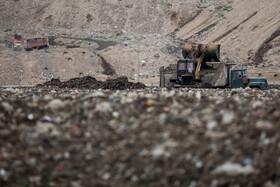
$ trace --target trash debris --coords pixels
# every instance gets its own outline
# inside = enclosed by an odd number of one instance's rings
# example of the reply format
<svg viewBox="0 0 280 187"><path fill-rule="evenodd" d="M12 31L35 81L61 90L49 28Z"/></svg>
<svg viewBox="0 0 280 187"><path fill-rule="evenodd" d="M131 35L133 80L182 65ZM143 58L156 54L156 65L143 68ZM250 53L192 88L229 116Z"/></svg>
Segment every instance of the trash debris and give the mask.
<svg viewBox="0 0 280 187"><path fill-rule="evenodd" d="M279 143L280 91L276 89L256 91L252 89L237 89L236 93L232 96L232 90L206 89L163 89L158 88L114 90L48 87L43 86L39 88L20 88L15 92L8 91L0 88L0 186L18 186L18 184L28 186L115 186L224 186L231 184L242 186L263 186L271 184L280 186L278 169L279 155ZM244 93L250 94L248 98Z"/></svg>
<svg viewBox="0 0 280 187"><path fill-rule="evenodd" d="M245 166L253 163L253 159L252 159L248 157L244 159L243 164Z"/></svg>
<svg viewBox="0 0 280 187"><path fill-rule="evenodd" d="M119 77L115 79L108 79L105 81L99 81L94 78L95 77L85 76L87 77L77 78L73 78L67 81L63 82L62 82L58 79L53 79L50 81L44 83L43 85L41 84L36 85L36 87L49 87L70 88L76 88L95 89L105 89L114 90L135 89L143 89L147 86L141 83L135 83L129 82L127 77Z"/></svg>
<svg viewBox="0 0 280 187"><path fill-rule="evenodd" d="M55 99L51 101L46 105L46 108L53 110L58 110L64 107L66 105L59 99Z"/></svg>
<svg viewBox="0 0 280 187"><path fill-rule="evenodd" d="M224 164L217 167L213 172L213 174L224 174L230 176L247 175L248 175L254 172L254 168L250 165L247 165L244 167L239 164L227 162L227 163Z"/></svg>
<svg viewBox="0 0 280 187"><path fill-rule="evenodd" d="M78 125L73 125L72 129L75 131L78 131L79 129Z"/></svg>
<svg viewBox="0 0 280 187"><path fill-rule="evenodd" d="M34 119L34 115L32 114L28 114L27 119L29 120L33 120Z"/></svg>

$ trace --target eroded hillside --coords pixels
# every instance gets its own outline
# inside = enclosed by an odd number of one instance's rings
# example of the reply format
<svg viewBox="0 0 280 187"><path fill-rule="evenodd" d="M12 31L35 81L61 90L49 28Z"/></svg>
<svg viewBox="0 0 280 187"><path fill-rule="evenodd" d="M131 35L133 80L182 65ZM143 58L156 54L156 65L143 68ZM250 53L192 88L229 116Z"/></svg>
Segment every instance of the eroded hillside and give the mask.
<svg viewBox="0 0 280 187"><path fill-rule="evenodd" d="M261 0L252 1L248 0L231 0L226 1L214 0L209 1L199 0L151 0L143 1L121 0L86 0L82 1L64 0L51 0L47 1L41 0L32 1L20 0L0 1L0 12L1 16L0 33L1 39L5 33L17 32L27 37L31 37L44 35L55 36L55 42L61 45L51 46L50 54L43 54L43 66L41 57L36 50L30 53L22 52L8 57L2 44L0 58L3 65L9 69L9 59L19 59L17 63L23 63L19 69L24 72L29 72L23 77L39 77L32 80L26 79L21 84L30 84L54 77L68 78L83 74L96 75L99 71L102 75L102 58L111 65L117 75L124 75L133 78L136 73L139 50L140 70L142 77L157 76L159 66L173 63L181 56L180 49L183 43L187 42L196 43L214 43L221 44L222 60L244 65L256 65L277 68L280 55L280 2L276 0L265 1ZM100 49L96 42L89 42L81 39L113 40L117 44ZM79 43L80 48L68 50L65 45ZM35 60L28 60L29 57ZM7 75L1 74L2 77ZM3 84L11 84L6 82Z"/></svg>

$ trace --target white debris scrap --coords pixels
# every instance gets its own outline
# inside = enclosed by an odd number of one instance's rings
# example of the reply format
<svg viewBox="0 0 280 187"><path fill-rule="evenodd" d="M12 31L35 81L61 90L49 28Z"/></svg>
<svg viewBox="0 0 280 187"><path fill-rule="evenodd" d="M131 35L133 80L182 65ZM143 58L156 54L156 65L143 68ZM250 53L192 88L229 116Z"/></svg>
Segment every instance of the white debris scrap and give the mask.
<svg viewBox="0 0 280 187"><path fill-rule="evenodd" d="M157 146L151 151L151 155L157 157L162 156L169 157L171 155L170 148L173 148L177 146L177 143L173 141L166 141L166 142L162 144Z"/></svg>
<svg viewBox="0 0 280 187"><path fill-rule="evenodd" d="M230 176L247 175L254 173L254 168L250 165L243 166L239 164L228 162L227 162L222 165L219 166L211 173L216 174L224 174Z"/></svg>
<svg viewBox="0 0 280 187"><path fill-rule="evenodd" d="M47 104L46 108L48 109L55 110L56 110L60 109L65 107L65 106L64 102L59 99L55 99L51 101Z"/></svg>

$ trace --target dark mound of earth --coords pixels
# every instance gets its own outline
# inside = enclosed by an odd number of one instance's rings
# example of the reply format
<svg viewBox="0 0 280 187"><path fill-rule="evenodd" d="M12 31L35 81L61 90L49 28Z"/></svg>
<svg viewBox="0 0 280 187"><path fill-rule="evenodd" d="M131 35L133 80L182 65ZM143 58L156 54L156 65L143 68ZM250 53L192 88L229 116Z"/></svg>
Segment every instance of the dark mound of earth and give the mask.
<svg viewBox="0 0 280 187"><path fill-rule="evenodd" d="M137 83L129 82L127 77L119 77L115 79L108 79L105 81L99 81L94 78L95 77L88 76L84 76L86 77L78 78L73 78L67 81L63 82L62 82L58 79L53 79L50 81L44 82L46 83L36 85L36 87L49 87L70 88L75 88L96 89L104 89L114 90L135 89L143 89L147 87L142 83Z"/></svg>

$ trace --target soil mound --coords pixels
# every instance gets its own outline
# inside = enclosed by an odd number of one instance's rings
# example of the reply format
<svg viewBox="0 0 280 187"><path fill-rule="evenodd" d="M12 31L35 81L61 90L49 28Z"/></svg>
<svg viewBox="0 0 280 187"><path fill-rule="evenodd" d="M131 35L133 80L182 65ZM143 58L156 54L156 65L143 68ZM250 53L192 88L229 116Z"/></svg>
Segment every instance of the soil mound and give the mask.
<svg viewBox="0 0 280 187"><path fill-rule="evenodd" d="M70 88L76 88L97 89L106 89L114 90L135 89L143 89L147 87L144 84L140 83L135 83L129 82L127 77L119 77L115 79L108 79L105 81L99 81L94 78L95 77L88 76L84 76L86 77L78 78L73 78L67 81L63 82L62 82L58 79L53 79L42 84L36 85L36 87L49 87Z"/></svg>

